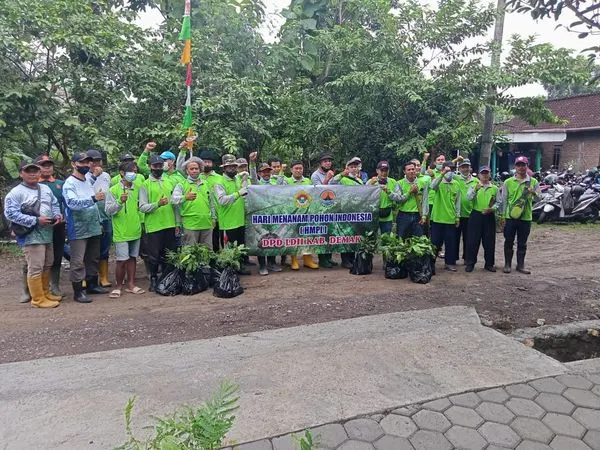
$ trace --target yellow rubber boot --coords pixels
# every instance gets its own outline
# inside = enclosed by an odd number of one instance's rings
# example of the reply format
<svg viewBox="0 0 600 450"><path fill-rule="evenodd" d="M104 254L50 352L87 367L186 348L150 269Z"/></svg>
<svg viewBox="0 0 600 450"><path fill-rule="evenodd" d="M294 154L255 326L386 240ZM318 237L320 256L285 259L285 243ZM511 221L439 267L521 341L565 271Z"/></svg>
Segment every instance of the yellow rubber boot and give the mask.
<svg viewBox="0 0 600 450"><path fill-rule="evenodd" d="M319 269L319 265L315 263L313 258L312 255L303 255L303 266L312 269Z"/></svg>
<svg viewBox="0 0 600 450"><path fill-rule="evenodd" d="M42 275L42 286L44 294L47 300L60 302L62 298L51 293L49 283L50 285L50 273L49 271L47 272L43 272Z"/></svg>
<svg viewBox="0 0 600 450"><path fill-rule="evenodd" d="M298 260L296 255L292 255L291 258L291 263L290 268L293 270L299 270L300 266L299 265Z"/></svg>
<svg viewBox="0 0 600 450"><path fill-rule="evenodd" d="M59 302L50 300L47 299L44 294L44 290L42 284L42 275L32 277L28 277L28 285L30 293L32 298L31 303L33 307L42 308L53 308L59 306Z"/></svg>
<svg viewBox="0 0 600 450"><path fill-rule="evenodd" d="M100 261L99 262L99 266L98 279L100 286L105 287L111 287L112 285L108 277L108 261L106 260L102 260Z"/></svg>

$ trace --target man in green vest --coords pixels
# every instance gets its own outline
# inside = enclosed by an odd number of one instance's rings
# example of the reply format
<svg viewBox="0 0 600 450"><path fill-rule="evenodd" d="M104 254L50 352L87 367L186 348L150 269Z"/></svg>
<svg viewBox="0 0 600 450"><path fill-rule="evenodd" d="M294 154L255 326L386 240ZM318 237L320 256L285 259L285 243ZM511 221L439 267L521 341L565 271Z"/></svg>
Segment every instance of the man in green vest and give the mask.
<svg viewBox="0 0 600 450"><path fill-rule="evenodd" d="M483 243L484 253L484 269L490 272L496 272L495 263L495 248L496 232L495 209L498 187L491 182L490 168L487 166L481 166L479 170L479 182L474 186L469 187L467 196L472 205L472 211L469 220L467 242L466 263L465 272L472 272L477 261L480 244Z"/></svg>
<svg viewBox="0 0 600 450"><path fill-rule="evenodd" d="M499 209L504 227L504 254L505 260L504 273L511 273L515 236L517 240L517 271L524 274L531 274L529 270L525 268L525 259L528 238L531 229L532 215L532 203L542 195L538 181L527 174L528 160L525 156L518 156L515 161L515 175L505 180L500 193Z"/></svg>
<svg viewBox="0 0 600 450"><path fill-rule="evenodd" d="M142 153L139 157L137 162L138 170L143 176L147 178L150 174L150 168L149 170L148 160L155 150L157 145L155 142L151 141L146 144Z"/></svg>
<svg viewBox="0 0 600 450"><path fill-rule="evenodd" d="M472 201L468 199L468 192L470 188L474 188L478 183L478 179L472 176L472 171L471 164L469 159L464 159L458 163L459 174L455 177L459 185L461 197L461 209L459 225L456 229L457 238L456 257L457 261L459 258L459 251L461 236L463 245L462 257L463 261L466 261L466 254L468 230L469 219L473 206Z"/></svg>
<svg viewBox="0 0 600 450"><path fill-rule="evenodd" d="M429 184L428 180L423 177L418 179L418 173L413 159L404 164L404 178L397 182L393 193L393 197L400 205L396 221L397 227L396 233L399 237L406 238L412 236L422 236L424 233L423 224L426 222L429 210L428 196Z"/></svg>
<svg viewBox="0 0 600 450"><path fill-rule="evenodd" d="M397 190L397 182L393 178L389 177L389 163L386 161L380 161L376 168L377 176L372 178L367 181L367 185L379 186L381 190L380 194L379 209L379 227L381 233L390 233L392 230L394 214L393 208L394 204L397 200L395 191Z"/></svg>
<svg viewBox="0 0 600 450"><path fill-rule="evenodd" d="M434 192L434 207L431 213L431 223L432 243L439 251L444 244L445 248L445 265L444 269L452 272L456 272L456 248L457 244L456 229L459 225L460 217L461 199L459 183L455 179L454 170L455 166L453 162L445 162L440 175L436 177L432 183L431 187Z"/></svg>
<svg viewBox="0 0 600 450"><path fill-rule="evenodd" d="M143 183L139 193L139 210L145 214L146 246L145 250L150 274L150 291L155 291L158 279L158 265L166 263L166 254L168 250L174 251L176 247L176 220L174 206L170 203L174 187L164 173L163 164L164 160L155 154L149 157L150 175Z"/></svg>
<svg viewBox="0 0 600 450"><path fill-rule="evenodd" d="M139 183L136 187L137 174L135 170L135 162L125 162L120 165L119 169L121 180L117 185L112 186L106 196L105 203L105 212L111 217L116 260L116 268L115 272L116 286L109 295L110 298L119 298L121 294L121 288L127 276L127 283L126 292L134 294L141 294L146 292L135 285L136 260L139 255L140 244L142 229L139 211Z"/></svg>
<svg viewBox="0 0 600 450"><path fill-rule="evenodd" d="M121 164L131 162L135 164L135 159L133 155L129 153L124 153L119 156L119 163ZM136 175L136 179L135 183L139 186L145 180L145 176L140 173L137 163L135 169ZM116 185L120 182L122 178L119 172L115 175L111 179L110 187ZM147 167L147 159L144 166Z"/></svg>
<svg viewBox="0 0 600 450"><path fill-rule="evenodd" d="M200 150L199 157L203 162L203 171L199 178L206 183L214 201L214 186L222 181L222 176L214 171L215 163L218 159L214 152L208 149ZM223 247L223 233L220 229L218 221L218 213L217 215L217 220L213 229L213 250L216 251ZM215 210L217 211L216 203L215 205Z"/></svg>
<svg viewBox="0 0 600 450"><path fill-rule="evenodd" d="M203 162L200 158L192 157L183 164L183 168L187 174L187 180L181 184L177 184L173 192L172 201L173 205L180 205L180 214L183 227L183 245L191 245L199 243L203 244L212 250L213 248L213 229L216 217L216 213L214 205L214 200L208 185L200 176L203 168Z"/></svg>
<svg viewBox="0 0 600 450"><path fill-rule="evenodd" d="M217 203L217 215L220 227L224 232L229 242L236 242L238 245L245 244L245 208L244 198L247 194L248 177L247 173L238 177L236 159L234 155L226 154L222 158L222 163L223 175L221 181L214 185L214 197ZM239 274L248 275L251 274L243 265Z"/></svg>

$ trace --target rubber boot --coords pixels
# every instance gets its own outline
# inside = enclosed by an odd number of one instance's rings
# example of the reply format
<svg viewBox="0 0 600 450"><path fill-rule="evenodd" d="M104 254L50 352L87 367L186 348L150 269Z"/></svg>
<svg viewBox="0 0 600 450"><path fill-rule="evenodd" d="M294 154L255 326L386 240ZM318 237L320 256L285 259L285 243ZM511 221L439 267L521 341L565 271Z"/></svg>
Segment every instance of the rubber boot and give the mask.
<svg viewBox="0 0 600 450"><path fill-rule="evenodd" d="M82 283L83 282L72 282L72 286L74 295L74 299L76 302L83 303L91 303L92 301L86 294L83 288Z"/></svg>
<svg viewBox="0 0 600 450"><path fill-rule="evenodd" d="M45 297L44 290L42 284L42 275L37 275L39 276L30 277L29 276L27 280L29 289L32 298L31 303L33 307L42 308L54 308L58 306L59 302L50 300Z"/></svg>
<svg viewBox="0 0 600 450"><path fill-rule="evenodd" d="M512 260L513 256L513 249L509 250L505 249L504 252L505 259L505 263L503 271L505 273L511 273Z"/></svg>
<svg viewBox="0 0 600 450"><path fill-rule="evenodd" d="M112 284L109 279L108 269L108 260L102 260L100 261L99 262L99 268L98 266L99 272L98 277L99 285L102 287L112 287Z"/></svg>
<svg viewBox="0 0 600 450"><path fill-rule="evenodd" d="M312 255L303 255L303 266L311 269L319 269L319 265L314 262Z"/></svg>
<svg viewBox="0 0 600 450"><path fill-rule="evenodd" d="M27 266L25 263L22 268L22 277L21 281L22 285L22 293L19 300L20 303L27 303L31 301L31 296L29 290L27 276Z"/></svg>
<svg viewBox="0 0 600 450"><path fill-rule="evenodd" d="M281 267L283 267L287 265L288 264L287 261L287 256L285 255L281 255Z"/></svg>
<svg viewBox="0 0 600 450"><path fill-rule="evenodd" d="M527 250L517 249L517 265L516 270L521 273L528 275L532 273L529 270L525 268L525 263L524 263L526 251Z"/></svg>
<svg viewBox="0 0 600 450"><path fill-rule="evenodd" d="M291 263L290 268L293 270L299 270L300 268L297 257L296 255L292 255L291 258Z"/></svg>
<svg viewBox="0 0 600 450"><path fill-rule="evenodd" d="M62 297L54 295L50 292L50 273L51 272L47 271L42 273L42 285L45 297L49 300L54 301L58 301L62 300Z"/></svg>
<svg viewBox="0 0 600 450"><path fill-rule="evenodd" d="M98 277L89 277L87 278L86 279L86 294L105 294L109 292L108 290L98 285Z"/></svg>
<svg viewBox="0 0 600 450"><path fill-rule="evenodd" d="M323 268L332 268L333 266L331 259L331 255L327 254L319 254L318 256L319 266Z"/></svg>
<svg viewBox="0 0 600 450"><path fill-rule="evenodd" d="M63 295L60 289L60 266L50 268L50 290L53 295L63 297Z"/></svg>
<svg viewBox="0 0 600 450"><path fill-rule="evenodd" d="M149 270L150 282L149 288L149 292L155 292L158 284L158 269L157 265L149 263L147 263L147 269Z"/></svg>

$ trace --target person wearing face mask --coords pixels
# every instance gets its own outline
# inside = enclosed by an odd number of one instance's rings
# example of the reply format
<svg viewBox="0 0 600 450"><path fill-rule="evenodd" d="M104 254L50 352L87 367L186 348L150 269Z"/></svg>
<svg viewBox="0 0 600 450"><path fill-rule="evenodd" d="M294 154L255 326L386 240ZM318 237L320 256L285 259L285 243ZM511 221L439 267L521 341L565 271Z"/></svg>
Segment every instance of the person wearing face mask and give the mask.
<svg viewBox="0 0 600 450"><path fill-rule="evenodd" d="M149 158L153 154L156 149L157 145L155 141L150 141L146 143L144 149L142 153L139 157L137 163L138 170L140 174L142 174L146 179L150 175L150 171L148 163Z"/></svg>
<svg viewBox="0 0 600 450"><path fill-rule="evenodd" d="M245 221L244 198L247 194L248 176L247 172L238 177L236 159L234 155L226 154L222 158L222 163L223 175L221 181L214 185L214 195L217 205L217 214L220 227L224 232L229 242L237 242L238 245L245 244ZM239 273L243 275L249 275L250 273L246 267L248 261L245 259Z"/></svg>
<svg viewBox="0 0 600 450"><path fill-rule="evenodd" d="M85 175L89 172L91 159L86 152L74 153L71 159L73 172L65 181L63 188L63 195L65 202L65 213L67 237L69 241L71 254L70 265L70 278L73 289L75 302L86 303L92 302L86 294L104 294L109 292L98 284L98 265L100 253L102 229L100 213L97 206L97 202L105 201L105 192L95 193L92 186L86 179ZM86 290L83 289L83 281L86 281Z"/></svg>
<svg viewBox="0 0 600 450"><path fill-rule="evenodd" d="M188 176L186 181L182 184L178 184L173 191L172 202L175 205L179 205L183 229L183 245L190 245L201 243L213 251L213 228L216 217L213 198L211 194L207 183L202 180L200 176L203 166L203 162L200 158L192 157L184 163L183 167Z"/></svg>
<svg viewBox="0 0 600 450"><path fill-rule="evenodd" d="M53 232L53 225L62 222L62 217L58 202L49 187L39 183L40 167L35 163L24 161L19 165L19 172L22 182L11 190L7 195L4 202L4 216L16 226L25 227L32 229L26 234L17 236L17 243L24 253L26 263L28 288L31 295L31 306L41 308L53 308L58 306L61 297L53 295L50 291L50 270L53 260L52 238Z"/></svg>
<svg viewBox="0 0 600 450"><path fill-rule="evenodd" d="M432 183L436 178L440 176L444 164L446 159L443 153L438 154L435 159L433 163L431 168L427 169L427 161L431 153L425 153L421 167L421 172L423 176L427 176L429 181L428 198L428 205L430 217L434 207L434 203L435 193L432 188ZM429 232L428 234L431 235L431 224L428 224Z"/></svg>
<svg viewBox="0 0 600 450"><path fill-rule="evenodd" d="M468 190L467 196L472 205L472 210L469 220L467 242L466 263L465 272L472 272L477 261L480 244L483 244L484 254L484 269L490 272L496 272L495 263L495 251L496 229L495 211L498 187L490 182L490 168L487 166L481 166L479 170L478 181L474 186L470 186Z"/></svg>
<svg viewBox="0 0 600 450"><path fill-rule="evenodd" d="M412 160L404 165L404 171L405 177L396 184L393 197L400 205L396 221L397 227L396 232L399 237L405 238L413 236L422 236L424 233L423 224L426 222L428 214L428 181L418 178L414 160Z"/></svg>
<svg viewBox="0 0 600 450"><path fill-rule="evenodd" d="M55 224L53 228L53 264L50 270L50 286L51 292L54 296L63 297L59 286L61 265L64 253L64 248L66 232L64 220ZM59 179L54 176L54 162L48 155L44 154L36 158L36 163L40 166L41 170L39 183L48 186L58 201L62 216L64 217L64 201L62 192L64 180ZM25 288L24 293L27 287L25 280Z"/></svg>
<svg viewBox="0 0 600 450"><path fill-rule="evenodd" d="M344 170L339 174L332 178L330 184L339 184L349 186L363 186L363 182L360 178L359 171L359 165L362 161L357 157L353 157L347 162ZM342 263L342 267L349 269L353 267L354 253L352 252L341 253Z"/></svg>
<svg viewBox="0 0 600 450"><path fill-rule="evenodd" d="M319 168L312 173L311 178L312 185L328 185L335 174L332 169L333 161L333 157L331 153L327 152L324 152L319 155ZM325 268L331 268L339 265L337 262L333 261L332 254L319 254L318 257L320 267Z"/></svg>
<svg viewBox="0 0 600 450"><path fill-rule="evenodd" d="M129 153L124 153L119 156L119 163L121 164L130 162L135 164L136 177L135 183L138 188L145 179L145 176L141 174L138 167L135 163L135 159L133 155ZM115 185L119 184L122 178L120 173L118 173L111 178L111 187ZM147 168L147 162L146 165Z"/></svg>
<svg viewBox="0 0 600 450"><path fill-rule="evenodd" d="M150 174L141 187L139 193L139 210L145 214L145 250L148 267L150 274L150 292L155 291L158 279L158 269L160 264L166 265L166 254L169 250L173 251L177 248L175 239L177 224L175 212L171 199L174 187L169 179L164 173L164 160L156 155L151 155L148 161L150 168Z"/></svg>
<svg viewBox="0 0 600 450"><path fill-rule="evenodd" d="M394 215L394 203L399 200L398 192L398 182L389 176L389 163L386 161L380 161L376 166L377 176L368 180L367 185L373 185L380 186L379 219L379 223L380 233L389 233L392 231Z"/></svg>
<svg viewBox="0 0 600 450"><path fill-rule="evenodd" d="M478 185L478 179L472 176L471 164L469 159L464 159L458 163L459 176L455 177L460 187L461 199L461 209L459 226L456 230L457 237L456 258L458 261L459 257L459 248L461 239L461 235L463 245L462 258L466 265L466 254L468 230L469 219L473 207L473 203L468 197L468 190Z"/></svg>
<svg viewBox="0 0 600 450"><path fill-rule="evenodd" d="M136 165L132 161L121 163L119 170L121 178L119 184L112 186L107 194L105 204L105 211L111 217L113 232L113 240L115 245L116 267L115 273L116 283L116 288L109 293L109 298L119 298L121 294L121 287L127 278L126 292L134 294L141 294L146 292L135 285L136 260L139 255L142 228L139 211L139 186L136 186L137 174L134 170Z"/></svg>
<svg viewBox="0 0 600 450"><path fill-rule="evenodd" d="M102 227L102 233L99 266L99 284L103 287L111 287L108 274L108 262L109 252L112 241L112 221L105 211L105 201L98 201L97 206L100 214ZM103 157L102 153L94 149L88 149L87 154L91 158L90 165L90 170L86 175L86 179L93 187L95 194L100 193L106 194L110 188L111 179L110 175L103 170Z"/></svg>
<svg viewBox="0 0 600 450"><path fill-rule="evenodd" d="M199 157L204 163L200 179L206 183L212 198L214 199L214 185L222 181L222 176L214 171L214 164L218 159L214 152L208 149L205 149L199 152ZM215 223L213 230L213 250L216 251L223 247L223 233L220 229L218 219Z"/></svg>
<svg viewBox="0 0 600 450"><path fill-rule="evenodd" d="M176 157L171 151L165 151L160 154L160 157L164 160L163 167L163 173L166 178L170 181L173 186L176 186L177 184L185 182L186 178L183 174L176 169Z"/></svg>
<svg viewBox="0 0 600 450"><path fill-rule="evenodd" d="M439 251L444 244L445 248L445 265L444 269L452 272L456 272L456 248L457 244L456 233L456 228L459 224L461 203L461 197L459 183L454 179L455 175L453 171L455 166L453 162L446 162L439 176L436 177L432 183L431 187L434 193L434 207L431 213L431 225L432 243Z"/></svg>

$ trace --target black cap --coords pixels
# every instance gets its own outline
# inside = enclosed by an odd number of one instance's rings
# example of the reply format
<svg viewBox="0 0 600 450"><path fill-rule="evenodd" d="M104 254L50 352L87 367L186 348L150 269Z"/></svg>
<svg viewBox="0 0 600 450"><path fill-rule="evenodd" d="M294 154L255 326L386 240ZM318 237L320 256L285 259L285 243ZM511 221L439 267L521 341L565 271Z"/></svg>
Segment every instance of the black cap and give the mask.
<svg viewBox="0 0 600 450"><path fill-rule="evenodd" d="M128 153L127 153L120 155L119 160L122 162L130 161L134 161L135 159L135 158L132 154Z"/></svg>
<svg viewBox="0 0 600 450"><path fill-rule="evenodd" d="M41 155L40 155L35 159L35 163L38 165L40 165L46 162L48 162L52 164L54 164L54 160L53 160L48 156L50 155L43 154Z"/></svg>
<svg viewBox="0 0 600 450"><path fill-rule="evenodd" d="M38 169L40 169L39 165L36 163L31 161L27 161L23 160L19 165L19 171L21 171L26 169L29 167L34 167Z"/></svg>
<svg viewBox="0 0 600 450"><path fill-rule="evenodd" d="M389 169L389 165L388 161L382 160L384 161L380 161L377 165L377 169Z"/></svg>
<svg viewBox="0 0 600 450"><path fill-rule="evenodd" d="M213 161L213 163L218 159L214 152L213 152L209 150L204 150L199 153L199 158L203 160L203 161L208 160Z"/></svg>
<svg viewBox="0 0 600 450"><path fill-rule="evenodd" d="M158 164L163 164L164 162L164 160L159 156L155 154L154 154L150 156L148 162L149 165Z"/></svg>
<svg viewBox="0 0 600 450"><path fill-rule="evenodd" d="M329 159L333 160L334 159L332 154L328 152L323 152L325 153L321 153L319 157L319 162L324 160Z"/></svg>
<svg viewBox="0 0 600 450"><path fill-rule="evenodd" d="M102 154L97 150L93 149L88 149L87 154L91 160L102 160L103 158Z"/></svg>
<svg viewBox="0 0 600 450"><path fill-rule="evenodd" d="M78 153L74 153L71 159L72 162L77 162L91 159L89 155L85 152L76 152Z"/></svg>

